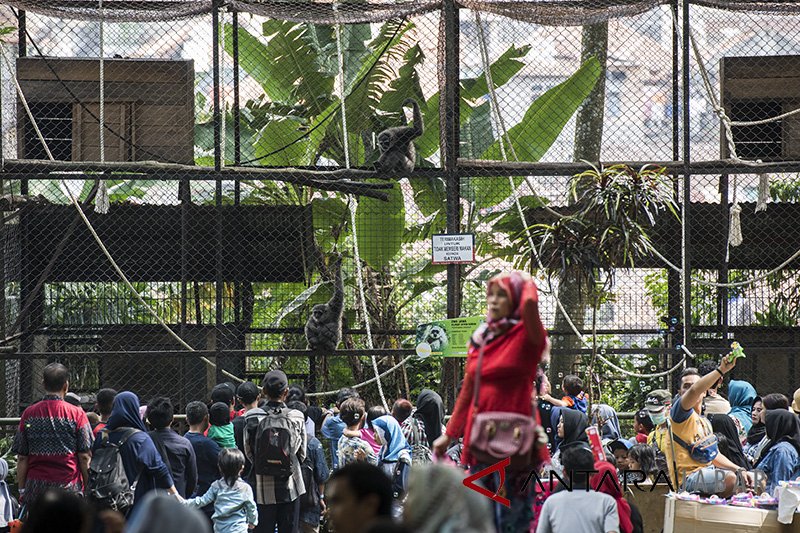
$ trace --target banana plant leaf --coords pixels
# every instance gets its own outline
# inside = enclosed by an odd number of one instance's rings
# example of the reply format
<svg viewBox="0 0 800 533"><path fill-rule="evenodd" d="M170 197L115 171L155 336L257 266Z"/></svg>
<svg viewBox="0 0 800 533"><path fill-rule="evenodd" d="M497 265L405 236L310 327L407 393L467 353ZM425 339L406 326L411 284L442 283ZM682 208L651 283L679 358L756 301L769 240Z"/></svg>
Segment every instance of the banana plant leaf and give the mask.
<svg viewBox="0 0 800 533"><path fill-rule="evenodd" d="M569 78L546 92L534 101L520 122L508 130L508 135L520 161L536 162L542 158L559 136L563 129L594 87L602 71L599 61L595 58L590 58ZM477 208L486 208L500 203L512 194L512 186L507 180L488 178L473 178L463 190L465 197L475 202ZM491 160L501 160L500 140L495 140L483 154L482 159Z"/></svg>

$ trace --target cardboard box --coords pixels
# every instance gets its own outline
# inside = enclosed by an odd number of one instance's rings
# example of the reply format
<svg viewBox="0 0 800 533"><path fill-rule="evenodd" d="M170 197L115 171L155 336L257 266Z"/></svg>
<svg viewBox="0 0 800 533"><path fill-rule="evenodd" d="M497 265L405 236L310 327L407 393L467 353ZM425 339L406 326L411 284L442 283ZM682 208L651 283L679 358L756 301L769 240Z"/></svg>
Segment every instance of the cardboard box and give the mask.
<svg viewBox="0 0 800 533"><path fill-rule="evenodd" d="M626 498L629 503L636 505L643 519L644 533L661 533L664 526L664 507L665 497L669 490L668 484L659 484L654 486L640 485L644 490L633 489L629 484Z"/></svg>
<svg viewBox="0 0 800 533"><path fill-rule="evenodd" d="M777 520L777 512L759 509L738 507L723 505L711 505L668 498L665 505L664 533L800 533L800 517L796 517L792 525L782 525Z"/></svg>

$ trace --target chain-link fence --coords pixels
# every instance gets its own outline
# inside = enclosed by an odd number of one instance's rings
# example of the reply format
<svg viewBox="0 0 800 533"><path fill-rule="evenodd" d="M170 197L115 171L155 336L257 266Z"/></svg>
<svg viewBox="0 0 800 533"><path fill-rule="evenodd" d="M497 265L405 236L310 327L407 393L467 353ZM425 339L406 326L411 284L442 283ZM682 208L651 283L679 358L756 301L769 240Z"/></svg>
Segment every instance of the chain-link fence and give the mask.
<svg viewBox="0 0 800 533"><path fill-rule="evenodd" d="M687 364L681 344L702 357L724 353L735 338L749 354L736 375L752 380L760 392L793 392L800 376L793 359L799 348L800 291L796 280L800 192L797 99L800 82L800 19L792 10L752 12L733 4L708 7L640 2L590 7L434 2L288 5L253 1L69 2L26 0L2 4L3 37L1 71L3 266L0 415L14 416L40 396L40 369L51 360L64 361L71 369L73 389L86 395L102 387L134 390L144 399L166 394L180 405L207 395L216 382L254 378L277 366L312 392L359 384L370 402L411 396L430 386L451 403L463 371L459 361L415 357L415 326L447 317L483 315L485 280L514 266L536 274L542 294L541 311L553 338L553 384L572 371L583 375L594 396L627 411L638 407L643 391L671 384L671 370ZM343 332L339 349L309 352L304 328L314 306L335 299L340 257L344 299ZM416 169L410 173L372 170L382 161L379 131L408 124L425 127L414 140ZM468 265L432 265L431 237L443 233L474 233L477 261ZM718 101L734 137L733 151L716 110ZM598 166L598 161L630 162L630 169Z"/></svg>

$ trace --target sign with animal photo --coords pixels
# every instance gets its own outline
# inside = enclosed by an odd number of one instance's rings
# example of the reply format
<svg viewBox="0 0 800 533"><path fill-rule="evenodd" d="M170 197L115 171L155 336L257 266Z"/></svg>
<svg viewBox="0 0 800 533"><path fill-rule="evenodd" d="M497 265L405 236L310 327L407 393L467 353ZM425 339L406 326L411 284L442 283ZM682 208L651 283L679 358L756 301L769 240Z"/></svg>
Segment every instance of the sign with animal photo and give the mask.
<svg viewBox="0 0 800 533"><path fill-rule="evenodd" d="M447 319L418 325L416 329L416 352L419 357L424 358L431 356L442 357L466 357L470 337L475 330L483 321L485 317L464 317L453 319Z"/></svg>

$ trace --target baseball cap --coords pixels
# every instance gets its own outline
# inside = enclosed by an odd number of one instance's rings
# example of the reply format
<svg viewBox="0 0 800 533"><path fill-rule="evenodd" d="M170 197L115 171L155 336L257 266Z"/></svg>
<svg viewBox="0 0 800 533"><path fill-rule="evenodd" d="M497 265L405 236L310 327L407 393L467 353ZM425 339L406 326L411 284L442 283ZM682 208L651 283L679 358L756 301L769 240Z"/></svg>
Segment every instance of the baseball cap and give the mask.
<svg viewBox="0 0 800 533"><path fill-rule="evenodd" d="M236 392L237 396L242 402L246 404L250 404L254 402L257 398L260 392L258 387L254 383L247 381L240 384L237 388Z"/></svg>
<svg viewBox="0 0 800 533"><path fill-rule="evenodd" d="M226 383L222 383L215 386L212 390L211 395L211 399L212 403L221 402L230 405L233 403L234 396L234 392Z"/></svg>
<svg viewBox="0 0 800 533"><path fill-rule="evenodd" d="M64 400L68 403L72 404L72 405L80 407L81 405L81 397L75 393L71 392L68 392L65 396Z"/></svg>
<svg viewBox="0 0 800 533"><path fill-rule="evenodd" d="M654 413L664 410L667 406L671 404L672 396L669 391L662 389L656 389L649 393L645 401L645 409Z"/></svg>
<svg viewBox="0 0 800 533"><path fill-rule="evenodd" d="M632 443L630 441L623 439L617 439L611 441L606 445L608 449L612 452L618 449L623 449L628 450L632 447Z"/></svg>
<svg viewBox="0 0 800 533"><path fill-rule="evenodd" d="M267 394L272 397L277 397L288 388L288 379L285 373L279 370L272 370L265 374L262 385Z"/></svg>

